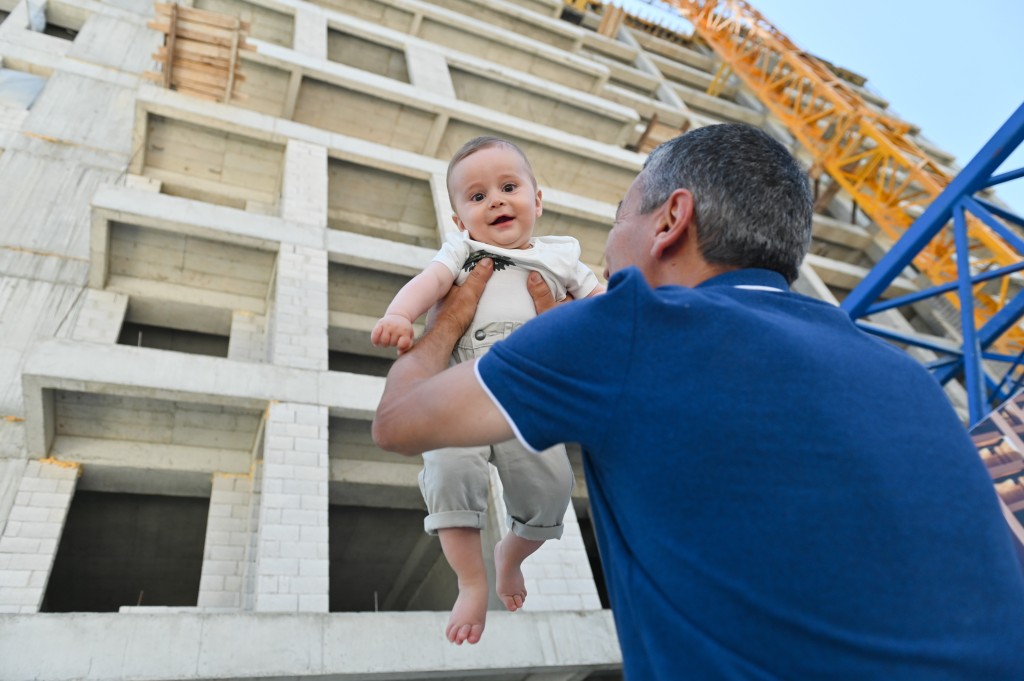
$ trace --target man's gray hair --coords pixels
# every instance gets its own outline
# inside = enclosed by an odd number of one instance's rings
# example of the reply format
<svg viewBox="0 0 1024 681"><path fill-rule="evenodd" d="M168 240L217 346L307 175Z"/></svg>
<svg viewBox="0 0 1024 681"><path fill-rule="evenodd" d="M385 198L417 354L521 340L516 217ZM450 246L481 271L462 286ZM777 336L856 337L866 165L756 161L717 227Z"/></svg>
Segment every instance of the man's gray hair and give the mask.
<svg viewBox="0 0 1024 681"><path fill-rule="evenodd" d="M693 194L698 245L707 263L745 268L763 268L780 272L790 284L798 278L798 269L810 244L813 204L808 177L785 147L758 128L741 124L722 124L699 128L660 145L647 158L641 176L641 213L649 213L666 201L674 190L686 188Z"/></svg>

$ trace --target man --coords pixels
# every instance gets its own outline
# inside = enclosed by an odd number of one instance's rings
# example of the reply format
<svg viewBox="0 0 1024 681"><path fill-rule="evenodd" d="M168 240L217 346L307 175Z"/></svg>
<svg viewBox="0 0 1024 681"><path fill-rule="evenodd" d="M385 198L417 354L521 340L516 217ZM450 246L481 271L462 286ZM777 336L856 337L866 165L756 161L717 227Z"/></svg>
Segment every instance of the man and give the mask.
<svg viewBox="0 0 1024 681"><path fill-rule="evenodd" d="M834 306L788 292L810 240L812 208L806 177L783 146L749 125L720 125L695 130L655 149L621 203L606 248L608 293L544 313L476 362L443 371L452 343L464 332L489 267L446 302L430 331L393 366L373 428L381 447L409 454L444 445L472 445L515 436L535 451L561 441L580 441L605 573L628 679L1020 679L1024 668L1024 579L992 487L966 432L932 376L902 352L861 332Z"/></svg>

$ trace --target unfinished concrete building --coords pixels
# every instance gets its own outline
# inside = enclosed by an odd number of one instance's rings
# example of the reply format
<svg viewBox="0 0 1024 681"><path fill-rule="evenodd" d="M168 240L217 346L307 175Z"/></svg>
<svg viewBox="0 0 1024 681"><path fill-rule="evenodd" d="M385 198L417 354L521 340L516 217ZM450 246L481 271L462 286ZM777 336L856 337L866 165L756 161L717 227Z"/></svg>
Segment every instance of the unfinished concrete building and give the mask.
<svg viewBox="0 0 1024 681"><path fill-rule="evenodd" d="M568 11L561 0L187 0L180 4L247 21L249 49L237 52L242 75L228 101L210 101L150 80L164 34L154 29L152 0L0 0L0 524L0 679L383 679L414 678L558 681L619 678L620 658L589 523L586 485L580 469L564 540L550 543L526 563L530 600L522 613L491 612L484 640L476 646L451 647L441 636L456 587L436 540L423 534L417 460L381 452L370 441L370 422L393 354L372 348L367 334L396 291L429 260L451 222L444 179L447 157L471 136L493 132L518 142L531 158L546 200L540 231L578 237L586 263L601 273L603 246L616 206L651 145L683 130L725 120L762 126L800 154L799 146L748 90L731 81L708 95L718 64L708 47L626 23L610 26L592 11ZM860 280L890 243L840 190L823 201L797 290L835 302ZM924 305L886 314L891 325L943 334L942 319ZM494 479L490 542L503 532L499 482ZM887 104L846 74L875 107ZM921 139L939 164L954 159ZM912 291L919 283L904 278L893 289Z"/></svg>

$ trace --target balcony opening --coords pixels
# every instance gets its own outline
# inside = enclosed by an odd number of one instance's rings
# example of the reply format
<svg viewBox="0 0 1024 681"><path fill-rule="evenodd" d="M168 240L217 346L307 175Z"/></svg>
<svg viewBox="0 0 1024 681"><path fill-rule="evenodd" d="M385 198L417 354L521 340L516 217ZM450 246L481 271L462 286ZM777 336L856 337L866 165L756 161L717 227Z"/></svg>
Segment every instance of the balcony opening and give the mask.
<svg viewBox="0 0 1024 681"><path fill-rule="evenodd" d="M377 357L341 351L329 351L329 370L382 377L386 376L394 360L391 358Z"/></svg>
<svg viewBox="0 0 1024 681"><path fill-rule="evenodd" d="M118 340L118 344L218 357L228 357L229 338L224 336L129 322L124 322Z"/></svg>
<svg viewBox="0 0 1024 681"><path fill-rule="evenodd" d="M49 21L42 32L47 35L67 41L73 41L77 35L78 31L55 24Z"/></svg>
<svg viewBox="0 0 1024 681"><path fill-rule="evenodd" d="M193 606L197 603L210 498L103 492L78 490L72 500L41 610L45 612L116 612L123 606Z"/></svg>
<svg viewBox="0 0 1024 681"><path fill-rule="evenodd" d="M456 577L442 555L439 540L423 532L424 510L331 505L329 510L330 542L330 594L329 611L334 612L414 611L450 609L457 595Z"/></svg>

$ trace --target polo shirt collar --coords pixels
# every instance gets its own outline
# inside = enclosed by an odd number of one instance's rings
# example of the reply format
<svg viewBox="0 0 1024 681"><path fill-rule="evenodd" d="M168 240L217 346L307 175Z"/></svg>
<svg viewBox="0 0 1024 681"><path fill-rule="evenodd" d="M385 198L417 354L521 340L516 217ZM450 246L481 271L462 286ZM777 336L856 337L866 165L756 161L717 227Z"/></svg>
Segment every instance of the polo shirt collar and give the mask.
<svg viewBox="0 0 1024 681"><path fill-rule="evenodd" d="M699 284L696 288L703 288L717 286L744 287L751 287L775 289L788 292L789 287L784 277L780 274L774 271L763 269L751 269L740 269L729 271L711 278Z"/></svg>

